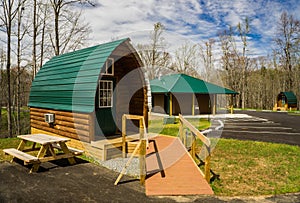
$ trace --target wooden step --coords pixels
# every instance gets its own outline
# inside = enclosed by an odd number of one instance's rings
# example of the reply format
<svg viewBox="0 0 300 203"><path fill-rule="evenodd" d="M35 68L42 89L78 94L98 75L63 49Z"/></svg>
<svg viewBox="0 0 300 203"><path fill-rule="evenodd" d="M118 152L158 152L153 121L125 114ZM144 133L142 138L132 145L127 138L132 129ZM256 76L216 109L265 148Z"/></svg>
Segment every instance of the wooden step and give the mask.
<svg viewBox="0 0 300 203"><path fill-rule="evenodd" d="M24 161L24 164L27 164L39 162L38 158L34 156L21 151L14 148L8 148L10 149L5 149L3 150L5 153Z"/></svg>

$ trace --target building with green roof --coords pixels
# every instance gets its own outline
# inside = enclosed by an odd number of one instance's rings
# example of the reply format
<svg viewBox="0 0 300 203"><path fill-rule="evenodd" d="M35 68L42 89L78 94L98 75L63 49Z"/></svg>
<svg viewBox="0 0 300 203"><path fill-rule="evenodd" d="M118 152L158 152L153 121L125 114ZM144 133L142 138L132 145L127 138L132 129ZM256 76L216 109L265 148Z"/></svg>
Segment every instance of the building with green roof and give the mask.
<svg viewBox="0 0 300 203"><path fill-rule="evenodd" d="M114 135L120 131L121 127L121 119L123 114L127 114L142 115L147 121L147 90L144 75L141 68L143 65L136 51L131 44L130 39L126 38L106 43L54 57L42 66L32 84L29 101L29 105L31 113L31 129L32 133L50 133L71 138L78 140L89 142L97 140L104 136ZM45 116L50 116L51 119L45 120Z"/></svg>
<svg viewBox="0 0 300 203"><path fill-rule="evenodd" d="M280 92L277 97L277 102L276 100L275 105L273 109L274 110L279 111L296 110L298 109L298 103L296 95L291 91L286 91L288 92Z"/></svg>
<svg viewBox="0 0 300 203"><path fill-rule="evenodd" d="M216 95L222 94L231 95L239 94L232 90L210 83L200 79L189 76L185 74L171 74L150 81L151 88L153 112L164 113L171 115L178 115L179 113L189 115L202 114L215 113L216 109L217 99Z"/></svg>

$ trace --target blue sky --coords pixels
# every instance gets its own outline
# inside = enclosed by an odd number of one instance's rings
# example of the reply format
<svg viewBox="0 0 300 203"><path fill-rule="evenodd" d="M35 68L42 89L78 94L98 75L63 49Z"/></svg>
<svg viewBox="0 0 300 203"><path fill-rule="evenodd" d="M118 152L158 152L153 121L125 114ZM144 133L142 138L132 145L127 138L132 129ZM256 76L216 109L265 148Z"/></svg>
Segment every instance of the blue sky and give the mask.
<svg viewBox="0 0 300 203"><path fill-rule="evenodd" d="M285 1L275 0L179 0L175 1L161 0L117 0L113 1L109 0L100 0L98 8L88 9L85 13L85 20L89 22L93 30L90 36L92 45L118 38L126 37L130 37L134 43L147 43L149 40L149 33L153 27L153 23L160 22L165 26L167 31L164 37L170 47L181 44L185 41L190 41L194 43L198 43L211 38L218 39L218 33L226 29L230 26L235 27L247 17L250 19L250 33L248 36L248 54L254 56L266 55L272 51L272 40L275 36L277 23L282 12L286 11L300 20L300 4L298 0L289 0ZM216 53L221 49L216 45ZM239 38L237 37L238 45L239 47Z"/></svg>

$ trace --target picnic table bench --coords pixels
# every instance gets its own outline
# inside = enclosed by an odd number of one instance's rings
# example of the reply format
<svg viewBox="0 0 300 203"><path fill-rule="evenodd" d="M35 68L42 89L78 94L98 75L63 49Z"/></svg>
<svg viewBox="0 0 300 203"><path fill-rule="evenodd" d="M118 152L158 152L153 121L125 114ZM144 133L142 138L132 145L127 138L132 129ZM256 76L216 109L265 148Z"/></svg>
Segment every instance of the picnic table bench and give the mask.
<svg viewBox="0 0 300 203"><path fill-rule="evenodd" d="M13 156L12 162L16 158L24 161L24 165L33 164L32 169L31 167L30 173L37 171L41 163L60 159L67 158L71 165L76 163L74 157L82 154L84 151L69 147L65 144L71 139L60 137L47 135L45 134L30 134L28 135L21 135L17 137L21 139L21 141L17 149L14 148L4 149L5 154L9 154L9 155ZM26 142L32 142L32 147L25 149ZM37 156L32 155L25 152L29 152L31 151L38 151ZM40 145L40 147L36 147L36 143ZM57 151L53 149L58 149Z"/></svg>

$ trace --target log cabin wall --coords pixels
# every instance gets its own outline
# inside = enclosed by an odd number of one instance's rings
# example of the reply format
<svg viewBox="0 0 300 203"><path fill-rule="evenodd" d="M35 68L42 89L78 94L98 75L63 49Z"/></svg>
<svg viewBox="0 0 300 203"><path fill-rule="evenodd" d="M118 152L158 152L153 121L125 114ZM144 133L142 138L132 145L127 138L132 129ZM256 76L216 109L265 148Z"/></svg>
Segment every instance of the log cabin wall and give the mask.
<svg viewBox="0 0 300 203"><path fill-rule="evenodd" d="M83 113L76 113L46 109L34 108L30 108L30 114L31 126L33 131L37 132L37 130L43 130L41 131L52 133L61 136L72 138L72 139L86 142L90 142L91 134L94 132L90 130L90 126L92 125L91 120L91 114ZM45 117L43 116L47 113L55 114L55 120L53 124L48 124L50 123L45 122Z"/></svg>

